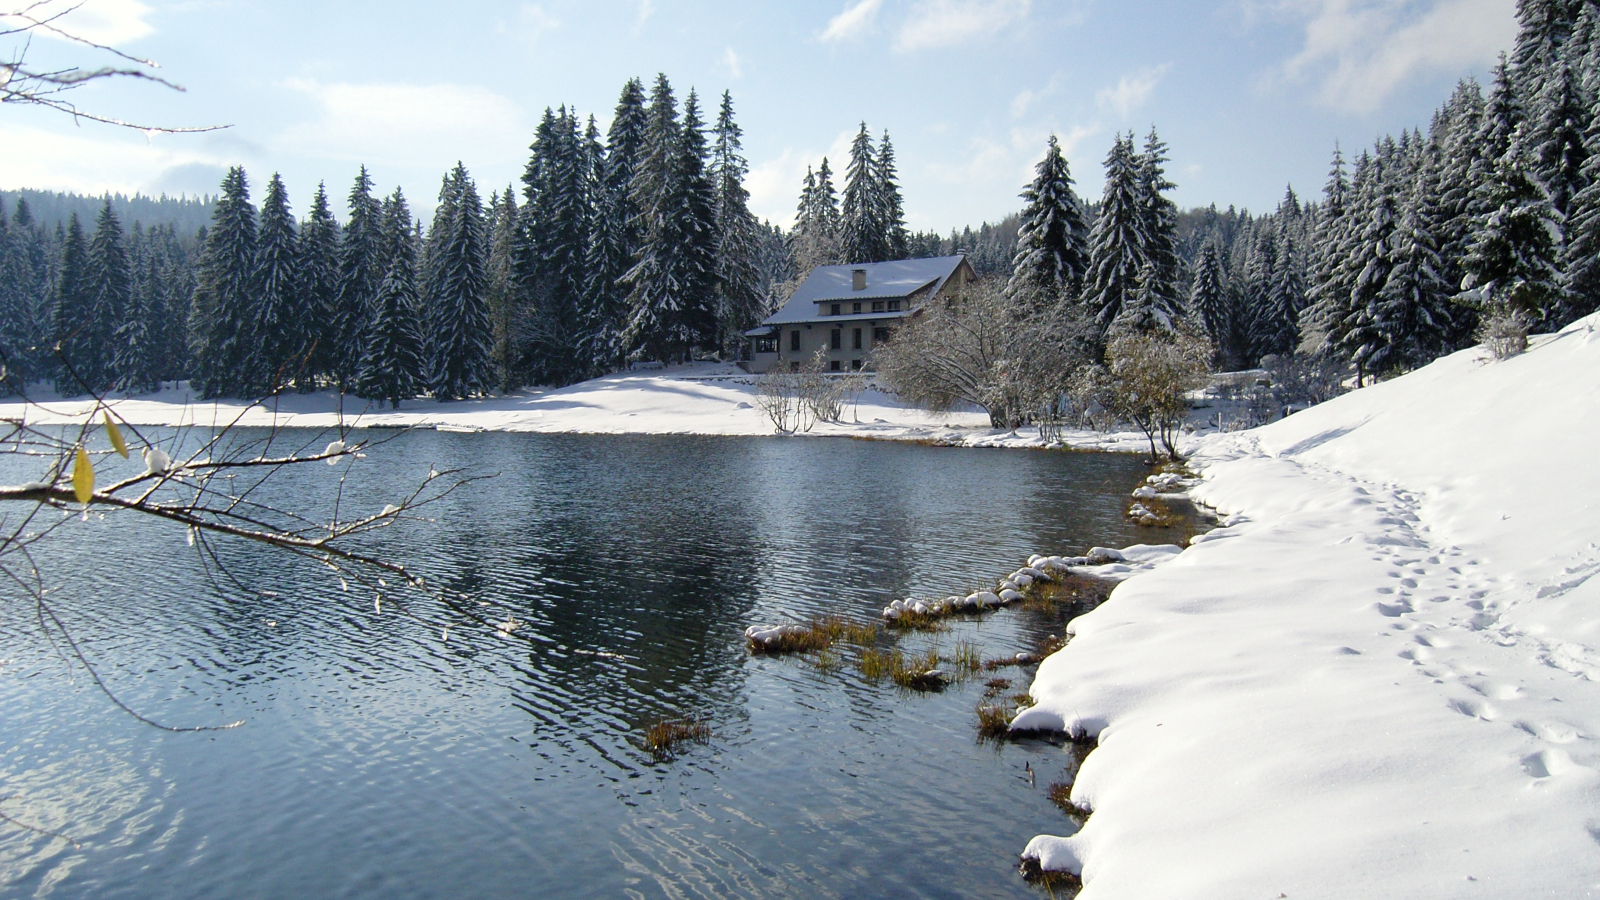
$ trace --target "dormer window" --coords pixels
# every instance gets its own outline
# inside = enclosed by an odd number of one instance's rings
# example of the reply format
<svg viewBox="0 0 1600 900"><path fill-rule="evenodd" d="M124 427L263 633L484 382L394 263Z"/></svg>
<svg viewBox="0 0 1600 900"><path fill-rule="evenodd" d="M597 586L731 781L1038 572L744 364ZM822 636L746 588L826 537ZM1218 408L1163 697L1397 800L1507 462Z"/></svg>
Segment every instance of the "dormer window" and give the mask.
<svg viewBox="0 0 1600 900"><path fill-rule="evenodd" d="M852 314L860 314L862 311L862 302L854 302L852 305Z"/></svg>
<svg viewBox="0 0 1600 900"><path fill-rule="evenodd" d="M872 312L883 312L885 307L884 301L874 301L872 304Z"/></svg>
<svg viewBox="0 0 1600 900"><path fill-rule="evenodd" d="M896 312L901 310L901 300L888 300L888 312Z"/></svg>
<svg viewBox="0 0 1600 900"><path fill-rule="evenodd" d="M830 315L837 316L841 315L841 304L835 303L830 305Z"/></svg>
<svg viewBox="0 0 1600 900"><path fill-rule="evenodd" d="M852 289L856 291L866 290L866 269L854 269L852 272Z"/></svg>

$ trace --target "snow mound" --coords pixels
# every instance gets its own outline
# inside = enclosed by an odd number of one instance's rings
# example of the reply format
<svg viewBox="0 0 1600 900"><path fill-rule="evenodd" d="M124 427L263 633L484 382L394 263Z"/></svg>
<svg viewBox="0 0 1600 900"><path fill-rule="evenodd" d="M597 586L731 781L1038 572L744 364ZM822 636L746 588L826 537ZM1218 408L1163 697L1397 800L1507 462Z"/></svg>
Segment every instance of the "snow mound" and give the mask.
<svg viewBox="0 0 1600 900"><path fill-rule="evenodd" d="M1098 739L1071 788L1072 801L1095 811L1077 835L1036 838L1025 851L1045 868L1082 873L1082 900L1130 898L1596 896L1600 886L1600 529L1600 507L1579 486L1600 441L1600 340L1593 315L1506 361L1488 361L1471 349L1252 431L1207 437L1191 461L1204 478L1192 494L1224 515L1223 526L1170 561L1119 584L1108 602L1071 623L1072 643L1042 663L1030 691L1035 703L1014 722ZM1096 557L1106 570L1130 563Z"/></svg>

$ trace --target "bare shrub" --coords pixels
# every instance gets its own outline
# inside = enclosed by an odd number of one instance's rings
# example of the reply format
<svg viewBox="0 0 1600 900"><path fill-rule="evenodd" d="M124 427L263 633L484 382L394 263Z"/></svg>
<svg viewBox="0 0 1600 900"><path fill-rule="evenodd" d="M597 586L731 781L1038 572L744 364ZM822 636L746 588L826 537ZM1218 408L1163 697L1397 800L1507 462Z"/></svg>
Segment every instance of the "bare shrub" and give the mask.
<svg viewBox="0 0 1600 900"><path fill-rule="evenodd" d="M758 407L765 413L778 433L789 434L810 429L814 418L809 408L801 401L801 375L795 372L774 370L760 376L756 383L756 399Z"/></svg>
<svg viewBox="0 0 1600 900"><path fill-rule="evenodd" d="M933 298L897 329L890 343L875 352L875 364L885 384L906 402L939 413L969 404L985 410L995 428L1014 428L1031 422L1059 422L1070 373L1078 360L1068 331L1053 312L1037 313L1036 305L1006 293L1003 280L985 280L969 285L963 291Z"/></svg>
<svg viewBox="0 0 1600 900"><path fill-rule="evenodd" d="M1487 349L1494 359L1503 360L1524 352L1528 347L1528 338L1530 327L1529 317L1522 311L1505 304L1489 306L1482 314L1474 338Z"/></svg>
<svg viewBox="0 0 1600 900"><path fill-rule="evenodd" d="M1118 418L1132 423L1147 435L1153 459L1160 459L1155 440L1159 436L1169 459L1181 458L1175 447L1176 432L1188 416L1185 394L1206 385L1211 346L1204 338L1180 332L1131 332L1114 336L1106 348L1106 366L1089 376L1099 382L1099 397Z"/></svg>
<svg viewBox="0 0 1600 900"><path fill-rule="evenodd" d="M841 419L844 403L844 385L837 376L831 377L827 374L828 360L826 351L821 348L799 369L797 385L799 400L814 421L837 422Z"/></svg>

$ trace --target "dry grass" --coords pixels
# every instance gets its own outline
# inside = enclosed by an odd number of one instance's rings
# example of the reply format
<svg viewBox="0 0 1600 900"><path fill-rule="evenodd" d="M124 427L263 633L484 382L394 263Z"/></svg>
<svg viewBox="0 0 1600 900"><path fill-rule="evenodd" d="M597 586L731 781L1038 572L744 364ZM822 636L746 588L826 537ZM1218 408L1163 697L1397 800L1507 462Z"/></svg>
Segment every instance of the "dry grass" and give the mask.
<svg viewBox="0 0 1600 900"><path fill-rule="evenodd" d="M749 641L750 651L755 654L776 655L825 651L836 641L859 646L869 646L876 640L880 626L875 623L865 623L834 616L817 617L795 630L772 641L760 643Z"/></svg>
<svg viewBox="0 0 1600 900"><path fill-rule="evenodd" d="M978 734L981 739L1000 741L1008 737L1010 720L1014 714L1014 710L1005 705L981 704L976 708L978 723Z"/></svg>
<svg viewBox="0 0 1600 900"><path fill-rule="evenodd" d="M858 659L858 666L863 677L870 681L877 681L887 676L890 671L890 657L901 652L897 649L890 651L885 651L874 648L866 648Z"/></svg>
<svg viewBox="0 0 1600 900"><path fill-rule="evenodd" d="M842 662L838 654L828 649L822 649L811 659L812 665L821 673L832 673L838 671L842 666Z"/></svg>
<svg viewBox="0 0 1600 900"><path fill-rule="evenodd" d="M773 640L759 643L752 640L748 642L751 654L779 655L793 653L815 652L826 649L833 640L824 632L808 627L804 630L799 630L787 633Z"/></svg>
<svg viewBox="0 0 1600 900"><path fill-rule="evenodd" d="M985 697L994 697L1010 688L1012 683L1010 679L998 677L987 680L985 683Z"/></svg>
<svg viewBox="0 0 1600 900"><path fill-rule="evenodd" d="M857 646L870 646L876 641L880 628L879 623L865 623L834 616L827 616L813 620L810 627L814 630L826 634L831 640L840 641Z"/></svg>
<svg viewBox="0 0 1600 900"><path fill-rule="evenodd" d="M1022 605L1024 609L1044 611L1050 611L1062 604L1079 604L1098 605L1108 597L1115 584L1104 580L1080 575L1064 574L1049 582L1036 582L1025 592L1026 598Z"/></svg>
<svg viewBox="0 0 1600 900"><path fill-rule="evenodd" d="M1077 896L1083 885L1079 876L1062 872L1048 872L1041 869L1036 860L1024 859L1021 864L1020 869L1022 876L1030 883L1045 887L1051 898L1064 898L1069 899Z"/></svg>
<svg viewBox="0 0 1600 900"><path fill-rule="evenodd" d="M934 631L943 630L947 627L941 620L955 613L948 613L941 615L933 613L921 614L911 611L904 611L896 618L888 621L885 627L892 630L901 631Z"/></svg>
<svg viewBox="0 0 1600 900"><path fill-rule="evenodd" d="M1090 816L1091 811L1074 803L1070 798L1071 782L1054 782L1047 788L1047 798L1071 817L1078 820L1080 825Z"/></svg>
<svg viewBox="0 0 1600 900"><path fill-rule="evenodd" d="M659 720L646 730L644 740L644 748L658 757L671 757L682 744L689 742L709 743L712 733L709 723L699 718L691 719Z"/></svg>
<svg viewBox="0 0 1600 900"><path fill-rule="evenodd" d="M983 666L983 660L976 646L967 642L957 642L953 662L958 670L964 673L971 673L981 670Z"/></svg>
<svg viewBox="0 0 1600 900"><path fill-rule="evenodd" d="M928 650L925 654L908 656L897 649L890 652L889 677L899 686L916 690L928 690L943 686L942 680L929 678L927 673L938 668L939 658L936 650Z"/></svg>

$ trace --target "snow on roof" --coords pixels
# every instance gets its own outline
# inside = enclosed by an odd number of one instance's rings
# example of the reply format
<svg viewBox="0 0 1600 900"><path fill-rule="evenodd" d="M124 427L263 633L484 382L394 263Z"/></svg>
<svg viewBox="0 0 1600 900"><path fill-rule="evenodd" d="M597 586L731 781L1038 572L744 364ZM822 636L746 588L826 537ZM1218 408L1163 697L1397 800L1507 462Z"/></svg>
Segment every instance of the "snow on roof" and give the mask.
<svg viewBox="0 0 1600 900"><path fill-rule="evenodd" d="M762 322L763 327L819 320L817 303L830 301L875 300L902 298L932 284L934 293L966 261L963 255L848 265L816 267L780 310ZM865 289L853 290L854 273L858 270L865 272Z"/></svg>

